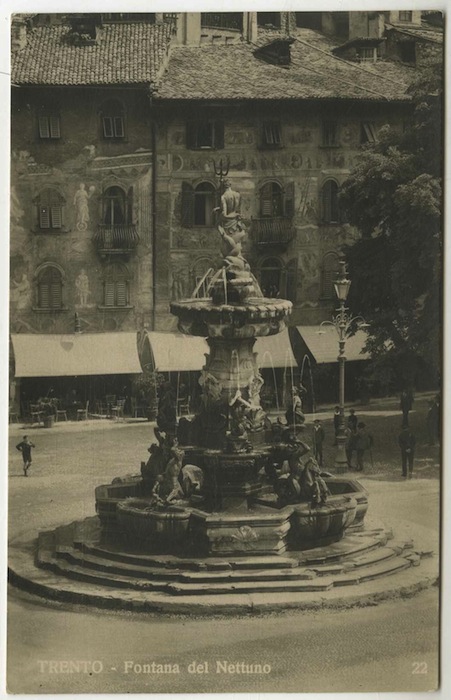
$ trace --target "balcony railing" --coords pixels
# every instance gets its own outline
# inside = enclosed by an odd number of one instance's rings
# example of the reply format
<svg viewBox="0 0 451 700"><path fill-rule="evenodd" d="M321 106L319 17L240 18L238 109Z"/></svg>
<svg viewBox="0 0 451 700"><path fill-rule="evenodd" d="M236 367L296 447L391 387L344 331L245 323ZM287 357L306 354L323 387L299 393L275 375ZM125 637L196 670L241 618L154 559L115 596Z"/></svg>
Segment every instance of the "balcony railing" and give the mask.
<svg viewBox="0 0 451 700"><path fill-rule="evenodd" d="M252 219L251 226L251 234L254 244L260 246L285 247L294 238L295 234L292 219L287 217L275 217L273 218L268 217Z"/></svg>
<svg viewBox="0 0 451 700"><path fill-rule="evenodd" d="M136 225L132 224L108 225L110 224L99 224L96 231L93 236L93 242L99 252L111 254L116 253L129 253L136 248L140 240L137 230Z"/></svg>
<svg viewBox="0 0 451 700"><path fill-rule="evenodd" d="M204 28L227 29L237 30L242 31L242 13L225 12L223 13L201 13L201 26Z"/></svg>

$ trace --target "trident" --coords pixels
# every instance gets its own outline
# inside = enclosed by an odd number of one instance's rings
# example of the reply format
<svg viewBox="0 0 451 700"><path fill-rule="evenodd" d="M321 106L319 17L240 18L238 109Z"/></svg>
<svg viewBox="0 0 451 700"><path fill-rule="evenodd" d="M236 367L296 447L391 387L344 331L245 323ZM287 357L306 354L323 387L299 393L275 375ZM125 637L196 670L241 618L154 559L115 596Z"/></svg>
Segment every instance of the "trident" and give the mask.
<svg viewBox="0 0 451 700"><path fill-rule="evenodd" d="M216 176L219 177L221 191L224 177L226 177L229 171L230 165L230 160L229 156L227 156L225 165L221 156L218 166L215 159L212 159L213 163L214 171Z"/></svg>

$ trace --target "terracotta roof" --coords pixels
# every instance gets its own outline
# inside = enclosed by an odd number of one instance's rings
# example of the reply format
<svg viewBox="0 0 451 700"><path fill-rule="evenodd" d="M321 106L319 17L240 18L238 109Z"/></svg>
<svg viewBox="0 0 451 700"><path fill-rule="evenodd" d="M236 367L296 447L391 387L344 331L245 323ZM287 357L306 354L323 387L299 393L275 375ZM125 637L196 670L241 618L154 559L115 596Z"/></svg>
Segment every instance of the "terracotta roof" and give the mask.
<svg viewBox="0 0 451 700"><path fill-rule="evenodd" d="M198 47L174 47L168 64L157 86L157 97L168 99L318 99L324 98L408 100L407 89L413 77L413 68L386 61L380 61L373 65L362 65L337 58L331 51L337 46L330 39L319 33L308 29L298 29L293 35L296 40L291 47L291 63L289 67L269 65L253 56L256 45L244 43L225 45L202 45ZM257 45L261 46L264 42L259 38ZM273 38L279 35L274 33Z"/></svg>
<svg viewBox="0 0 451 700"><path fill-rule="evenodd" d="M411 36L415 38L433 42L439 44L443 44L444 38L444 31L439 27L434 27L430 25L426 25L406 27L405 24L390 23L386 25L388 30L395 30L403 34Z"/></svg>
<svg viewBox="0 0 451 700"><path fill-rule="evenodd" d="M102 27L100 41L94 46L75 46L68 43L69 26L44 26L33 29L29 34L27 46L12 56L12 80L13 84L66 85L147 84L155 81L161 69L169 44L172 32L171 23L153 24L145 22L106 24Z"/></svg>

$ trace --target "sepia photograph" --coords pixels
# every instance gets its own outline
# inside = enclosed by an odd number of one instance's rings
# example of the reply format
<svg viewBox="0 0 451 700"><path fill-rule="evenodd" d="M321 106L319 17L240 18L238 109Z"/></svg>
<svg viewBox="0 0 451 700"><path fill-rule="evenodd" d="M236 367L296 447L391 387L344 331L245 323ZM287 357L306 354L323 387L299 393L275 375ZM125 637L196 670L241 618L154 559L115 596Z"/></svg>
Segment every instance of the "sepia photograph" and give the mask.
<svg viewBox="0 0 451 700"><path fill-rule="evenodd" d="M142 3L135 11L25 12L18 4L8 20L10 76L2 71L10 93L9 187L9 271L8 402L6 690L11 694L166 693L423 693L440 690L443 450L444 7L427 2L422 10L401 1L391 9L352 8L304 10L301 2L281 11L234 11L160 12Z"/></svg>

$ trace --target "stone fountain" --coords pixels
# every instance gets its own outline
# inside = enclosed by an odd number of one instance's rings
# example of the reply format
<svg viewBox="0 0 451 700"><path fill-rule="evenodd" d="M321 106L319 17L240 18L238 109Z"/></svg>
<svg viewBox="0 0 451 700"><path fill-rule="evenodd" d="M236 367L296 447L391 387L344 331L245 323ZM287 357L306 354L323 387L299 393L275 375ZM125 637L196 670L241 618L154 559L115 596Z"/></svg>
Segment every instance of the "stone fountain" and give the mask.
<svg viewBox="0 0 451 700"><path fill-rule="evenodd" d="M240 196L227 181L218 212L217 226L222 244L222 263L209 283L209 296L172 302L170 311L178 317L178 327L183 334L206 337L210 350L199 381L202 388L200 409L192 419L181 418L176 430L170 396L161 402L157 434L160 445L144 469L143 498L117 505L117 519L121 528L150 547L163 544L171 549L171 535L177 521L180 531L172 544L202 556L259 555L281 554L289 548L300 549L341 538L346 528L356 521L361 523L367 506L366 496L355 483L342 487L343 493L331 495L337 480L329 487L312 458L302 459L310 449L300 438L304 420L301 402L294 391L293 407L287 411L287 424L273 426L261 407L260 392L263 381L259 371L254 345L258 337L274 335L282 331L292 308L291 301L265 298L241 250L247 230L239 214ZM190 471L197 470L196 492L182 488Z"/></svg>
<svg viewBox="0 0 451 700"><path fill-rule="evenodd" d="M380 524L363 522L369 505L366 491L357 480L325 474L311 456L305 435L301 393L294 390L284 419L271 423L260 405L261 377L254 348L256 338L281 332L292 309L290 301L264 298L241 250L246 231L239 213L240 196L227 182L218 213L217 227L222 243L222 261L210 283L207 297L182 300L170 304L183 333L206 337L210 350L199 380L203 391L197 415L176 421L175 399L169 382L161 387L157 424L148 462L141 463L141 474L116 478L94 490L97 515L39 534L32 556L19 548L10 567L11 582L49 598L116 608L175 612L246 611L335 604L339 598L347 603L375 595L375 599L428 585L430 579L411 574L407 586L395 575L419 563L424 552L414 552L410 541L388 541L394 536ZM351 590L363 582L360 595ZM378 582L389 574L393 583Z"/></svg>

